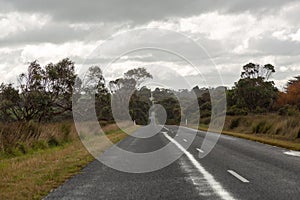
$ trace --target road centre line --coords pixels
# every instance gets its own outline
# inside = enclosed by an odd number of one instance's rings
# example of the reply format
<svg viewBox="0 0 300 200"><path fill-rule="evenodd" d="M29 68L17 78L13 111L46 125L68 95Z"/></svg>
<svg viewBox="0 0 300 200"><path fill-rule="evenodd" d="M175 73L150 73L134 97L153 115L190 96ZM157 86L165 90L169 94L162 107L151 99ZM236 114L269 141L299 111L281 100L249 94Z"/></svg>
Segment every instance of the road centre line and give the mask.
<svg viewBox="0 0 300 200"><path fill-rule="evenodd" d="M198 148L195 149L201 153L204 153L204 151Z"/></svg>
<svg viewBox="0 0 300 200"><path fill-rule="evenodd" d="M185 139L182 140L185 142L187 142L187 140Z"/></svg>
<svg viewBox="0 0 300 200"><path fill-rule="evenodd" d="M208 183L211 187L221 199L228 200L233 200L235 199L230 193L226 191L220 183L216 181L214 177L196 160L194 156L190 153L182 146L175 140L166 133L168 132L162 132L167 139L169 140L179 148L187 157L198 171L202 174Z"/></svg>
<svg viewBox="0 0 300 200"><path fill-rule="evenodd" d="M234 171L232 170L227 170L228 174L229 173L238 179L242 182L245 183L249 183L249 181L245 178L240 175Z"/></svg>

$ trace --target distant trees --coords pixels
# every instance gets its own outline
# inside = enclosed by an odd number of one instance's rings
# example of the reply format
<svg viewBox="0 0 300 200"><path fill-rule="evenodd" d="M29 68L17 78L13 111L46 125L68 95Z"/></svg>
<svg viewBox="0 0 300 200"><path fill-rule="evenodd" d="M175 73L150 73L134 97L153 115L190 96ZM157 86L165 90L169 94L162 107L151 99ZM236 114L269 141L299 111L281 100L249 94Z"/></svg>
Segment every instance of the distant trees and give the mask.
<svg viewBox="0 0 300 200"><path fill-rule="evenodd" d="M91 66L86 73L84 77L82 77L82 80L78 78L77 81L78 82L77 87L77 92L80 91L79 93L83 93L87 96L91 97L93 95L95 99L95 104L93 105L86 105L90 107L88 108L91 113L94 109L96 112L96 114L99 120L103 120L110 121L113 119L111 108L111 97L109 92L106 86L106 82L102 71L100 67L96 66Z"/></svg>
<svg viewBox="0 0 300 200"><path fill-rule="evenodd" d="M130 115L131 116L134 121L135 119L136 124L144 125L148 124L149 118L150 113L149 112L151 105L150 96L151 98L151 90L145 87L143 87L139 90L136 90L132 95L130 99L129 105L129 109Z"/></svg>
<svg viewBox="0 0 300 200"><path fill-rule="evenodd" d="M87 112L91 112L95 109L98 120L113 121L117 118L121 120L126 120L130 119L135 120L137 124L147 125L149 121L149 111L152 104L150 98L152 92L154 103L164 106L167 116L166 122L169 124L179 124L181 120L185 120L194 121L199 119L197 111L199 108L201 114L200 118L207 122L211 116L220 112L225 114L225 111L213 105L218 105L218 101L222 98L220 91L224 91L224 87L212 88L200 88L196 86L191 90L184 89L176 91L164 88L156 88L153 92L142 83L154 77L144 68L140 68L132 69L123 74L123 76L107 83L100 67L94 65L88 69L84 77L79 78L75 72L74 62L67 58L56 63L52 63L42 66L36 61L29 63L27 72L20 75L18 81L17 88L10 84L1 83L0 88L0 121L23 121L27 122L32 120L40 122L44 121L64 119L72 117L72 101L86 101L85 97L92 95L95 99L95 105L91 105L87 108ZM288 82L287 87L285 92L279 92L273 81L268 80L275 71L274 66L270 64L262 65L249 63L243 66L240 78L231 89L226 89L227 101L227 114L232 115L245 115L249 113L257 113L271 111L285 107L286 111L281 109L281 113L289 112L295 108L288 106L294 106L300 109L300 76L298 76ZM211 97L212 93L215 97L213 103ZM117 111L116 117L114 111Z"/></svg>
<svg viewBox="0 0 300 200"><path fill-rule="evenodd" d="M11 84L6 84L2 83L0 86L0 120L5 121L29 121L33 120L38 122L51 120L59 118L71 117L72 105L72 100L77 101L82 100L83 95L87 96L94 95L95 99L95 105L89 105L90 112L95 108L99 120L105 120L109 121L113 120L111 101L113 97L120 104L119 113L124 114L121 109L125 108L122 103L129 103L129 113L136 122L142 124L147 124L149 116L148 110L150 109L151 103L149 99L151 95L151 90L145 87L139 88L144 81L152 78L152 75L143 68L132 69L124 73L124 77L109 82L108 88L101 69L97 66L93 66L89 68L84 77L79 78L75 72L74 62L67 58L54 64L52 63L42 66L36 61L29 63L27 72L20 75L18 81L19 84L15 87Z"/></svg>
<svg viewBox="0 0 300 200"><path fill-rule="evenodd" d="M129 104L129 113L132 120L136 121L137 124L142 124L144 125L148 123L149 114L148 112L151 106L151 103L149 99L151 95L151 91L147 88L143 87L139 89L142 83L149 79L153 78L151 74L147 72L145 68L136 68L126 72L123 77L109 82L109 87L112 94L112 104L114 111L114 117L120 120L124 120L128 119L127 107Z"/></svg>
<svg viewBox="0 0 300 200"><path fill-rule="evenodd" d="M148 79L152 79L154 77L148 72L147 72L145 68L136 68L131 70L130 70L125 73L124 75L125 79L133 79L135 81L136 85L136 87L140 87L140 85Z"/></svg>
<svg viewBox="0 0 300 200"><path fill-rule="evenodd" d="M165 110L167 115L166 123L169 124L175 124L179 125L181 120L181 109L178 98L177 98L175 94L176 92L169 89L161 88L157 88L153 91L153 95L155 103L156 104L158 104L164 107ZM165 119L161 119L159 115L158 118L158 119L160 123Z"/></svg>

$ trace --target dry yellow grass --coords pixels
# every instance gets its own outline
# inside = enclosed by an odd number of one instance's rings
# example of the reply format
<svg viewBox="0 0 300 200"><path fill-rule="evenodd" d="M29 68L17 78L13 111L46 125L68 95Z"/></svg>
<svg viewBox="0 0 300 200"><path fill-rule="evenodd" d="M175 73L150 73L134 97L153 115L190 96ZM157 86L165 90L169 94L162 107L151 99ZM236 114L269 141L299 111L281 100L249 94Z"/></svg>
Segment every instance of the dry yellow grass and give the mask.
<svg viewBox="0 0 300 200"><path fill-rule="evenodd" d="M228 135L241 138L259 142L267 144L285 148L293 150L300 150L300 143L295 141L291 141L283 139L271 138L273 136L261 134L257 134L253 135L254 134L239 133L227 131L222 131L222 134ZM198 127L198 129L203 131L207 131L207 128L205 127Z"/></svg>
<svg viewBox="0 0 300 200"><path fill-rule="evenodd" d="M266 114L250 114L246 116L227 116L225 121L222 133L224 134L242 138L260 142L289 149L296 150L300 150L300 130L299 115L287 116L282 116L275 113L268 113ZM202 120L202 124L198 127L197 125L193 127L202 130L206 131L209 128L206 122L210 119L206 118Z"/></svg>
<svg viewBox="0 0 300 200"><path fill-rule="evenodd" d="M300 139L300 122L299 124L300 117L299 115L289 116L282 116L275 113L268 113L266 114L249 114L246 116L226 116L225 124L224 125L223 130L236 133L257 134L269 135L271 137L279 139L291 140ZM201 126L204 127L209 123L209 118L201 119Z"/></svg>
<svg viewBox="0 0 300 200"><path fill-rule="evenodd" d="M51 148L33 153L13 158L0 160L0 199L40 199L52 190L52 189L57 187L67 179L81 170L85 165L94 159L84 147L79 139L75 139L74 141L59 147ZM107 136L114 144L128 135L118 129L117 131L115 126L111 126L106 128L112 132Z"/></svg>

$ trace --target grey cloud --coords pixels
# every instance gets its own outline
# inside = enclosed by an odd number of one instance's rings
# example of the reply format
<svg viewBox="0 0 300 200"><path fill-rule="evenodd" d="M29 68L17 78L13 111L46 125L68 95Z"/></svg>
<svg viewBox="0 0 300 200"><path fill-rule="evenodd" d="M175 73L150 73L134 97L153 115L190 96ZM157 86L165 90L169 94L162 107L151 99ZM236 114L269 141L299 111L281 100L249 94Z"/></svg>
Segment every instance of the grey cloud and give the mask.
<svg viewBox="0 0 300 200"><path fill-rule="evenodd" d="M5 38L0 39L0 47L8 47L12 45L21 46L27 44L36 44L48 42L59 44L71 41L79 41L88 42L107 38L112 33L122 29L132 28L156 20L162 21L167 19L187 17L213 11L226 14L228 13L232 14L244 12L250 12L255 17L266 14L276 14L284 6L292 2L299 2L296 0L290 0L286 1L278 0L255 0L251 1L239 0L231 0L227 1L221 0L211 1L213 0L191 1L171 0L159 1L139 0L135 1L123 0L93 0L89 1L69 0L60 1L56 0L49 1L29 0L24 0L20 1L14 0L0 0L0 13L5 13L13 11L22 13L41 13L50 16L51 21L40 29L30 29L12 34ZM230 41L221 41L208 39L206 35L196 34L194 38L200 38L196 41L205 48L217 64L225 68L231 68L227 70L221 70L221 74L224 80L224 85L232 85L239 77L240 71L235 66L241 66L252 60L254 61L265 56L273 55L276 56L277 64L281 66L300 65L299 57L300 51L300 43L293 41L282 41L271 36L271 33L266 33L259 38L252 38L249 42L249 52L241 54L235 54L232 50L236 44L230 44ZM200 54L174 38L169 36L155 39L156 43L169 42L165 47L172 48L180 48L180 51L185 51L192 59L199 60L204 64L208 64L204 54ZM100 65L109 61L114 55L102 58L90 58L86 60L82 57L78 56L72 58L76 63L80 64L85 62L86 65ZM8 55L0 55L0 63L9 63L13 66L20 66L21 61L20 56L22 49ZM154 54L149 57L136 57L135 60L147 63L156 60L163 62L179 62L169 56L162 54ZM294 24L299 24L299 11L290 13L286 16L286 21L290 21ZM90 25L91 29L73 29L68 26L72 23L82 23L85 25ZM293 76L293 72L286 72L274 78L282 79ZM122 41L113 45L108 45L116 48L134 48L134 46L122 46ZM215 74L209 71L205 77L214 81ZM168 81L179 87L180 83L175 78ZM199 80L193 76L186 77L195 83ZM1 69L2 73L6 73L10 69ZM142 41L136 40L136 44ZM8 76L2 74L3 78ZM178 42L183 45L178 46ZM124 37L124 41L128 40Z"/></svg>
<svg viewBox="0 0 300 200"><path fill-rule="evenodd" d="M257 50L260 54L265 55L299 55L300 53L300 42L293 41L289 40L278 40L280 39L273 37L270 33L266 33L259 38L254 38L249 41L249 49Z"/></svg>
<svg viewBox="0 0 300 200"><path fill-rule="evenodd" d="M242 0L228 0L230 1L219 0L213 1L209 0L195 1L168 0L162 1L137 0L133 1L127 0L99 0L84 1L66 0L62 1L56 0L49 1L27 0L20 1L14 0L7 1L1 0L2 11L39 12L51 15L58 21L86 22L91 21L113 21L122 22L127 21L135 23L143 23L154 20L159 20L172 17L186 17L201 13L212 11L236 13L248 11L256 13L264 13L275 12L277 9L290 2L294 2L297 0L290 0L286 1L278 0L267 0L263 1L259 0L248 1Z"/></svg>
<svg viewBox="0 0 300 200"><path fill-rule="evenodd" d="M28 44L43 43L47 42L52 43L63 43L67 41L78 40L82 38L90 32L86 30L75 30L69 27L64 24L54 24L52 23L40 29L31 29L24 31L16 32L4 38L0 38L0 46L21 45Z"/></svg>
<svg viewBox="0 0 300 200"><path fill-rule="evenodd" d="M36 28L28 27L23 31L14 32L6 37L0 38L0 47L7 46L20 46L26 44L32 44L45 43L47 42L55 44L59 44L68 42L73 41L84 41L86 42L95 41L108 38L113 31L120 29L121 25L117 25L112 23L102 24L97 25L97 24L88 25L88 29L80 28L73 28L67 23L56 23L52 21L40 28Z"/></svg>

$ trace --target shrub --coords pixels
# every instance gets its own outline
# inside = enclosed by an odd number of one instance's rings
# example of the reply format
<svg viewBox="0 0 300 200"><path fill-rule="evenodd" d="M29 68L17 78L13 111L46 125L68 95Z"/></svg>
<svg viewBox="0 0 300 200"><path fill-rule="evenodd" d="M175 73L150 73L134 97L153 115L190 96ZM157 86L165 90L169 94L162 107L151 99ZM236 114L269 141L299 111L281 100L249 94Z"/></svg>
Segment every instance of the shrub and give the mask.
<svg viewBox="0 0 300 200"><path fill-rule="evenodd" d="M233 106L229 108L226 113L228 115L234 116L237 115L247 115L248 113L246 109L239 108L235 106Z"/></svg>
<svg viewBox="0 0 300 200"><path fill-rule="evenodd" d="M21 127L20 127L24 136L24 140L27 140L32 139L36 140L40 137L41 133L41 131L39 125L40 124L38 124L33 121L28 121L30 122L21 124Z"/></svg>
<svg viewBox="0 0 300 200"><path fill-rule="evenodd" d="M259 122L257 125L254 125L253 130L254 133L261 133L262 132L264 125L265 127L266 122L264 121Z"/></svg>
<svg viewBox="0 0 300 200"><path fill-rule="evenodd" d="M252 131L253 129L253 133L266 133L272 128L272 124L268 124L266 121L262 121L257 124L258 125L253 126Z"/></svg>
<svg viewBox="0 0 300 200"><path fill-rule="evenodd" d="M277 127L275 134L278 135L282 130L282 128L280 126L278 129Z"/></svg>
<svg viewBox="0 0 300 200"><path fill-rule="evenodd" d="M200 111L200 117L202 118L211 117L211 111L209 110L202 110L204 111Z"/></svg>
<svg viewBox="0 0 300 200"><path fill-rule="evenodd" d="M238 119L234 119L231 121L230 128L231 129L237 128L239 125L241 118L236 118Z"/></svg>
<svg viewBox="0 0 300 200"><path fill-rule="evenodd" d="M61 125L61 130L63 137L63 141L69 141L70 138L69 138L71 130L71 128L70 124L65 124L65 123Z"/></svg>
<svg viewBox="0 0 300 200"><path fill-rule="evenodd" d="M284 116L293 116L298 114L299 112L296 106L288 105L286 105L284 106L278 110L278 114Z"/></svg>
<svg viewBox="0 0 300 200"><path fill-rule="evenodd" d="M52 136L48 141L48 142L49 147L54 147L59 145L60 143L57 139L56 137Z"/></svg>
<svg viewBox="0 0 300 200"><path fill-rule="evenodd" d="M258 106L257 106L255 110L252 112L258 114L266 113L269 111L265 108L262 108Z"/></svg>
<svg viewBox="0 0 300 200"><path fill-rule="evenodd" d="M200 110L211 110L212 106L211 107L211 102L207 102L205 103L200 106Z"/></svg>
<svg viewBox="0 0 300 200"><path fill-rule="evenodd" d="M32 145L32 147L34 150L45 149L49 147L46 141L42 140L41 140L34 142Z"/></svg>
<svg viewBox="0 0 300 200"><path fill-rule="evenodd" d="M18 143L16 149L22 154L26 154L28 151L28 146L27 148L26 144L22 143Z"/></svg>
<svg viewBox="0 0 300 200"><path fill-rule="evenodd" d="M300 128L299 128L296 138L300 138Z"/></svg>
<svg viewBox="0 0 300 200"><path fill-rule="evenodd" d="M206 126L207 125L210 123L211 119L212 118L207 118L203 120L203 122Z"/></svg>
<svg viewBox="0 0 300 200"><path fill-rule="evenodd" d="M290 128L296 128L299 124L299 120L294 118L295 119L289 119L287 122L287 127Z"/></svg>

